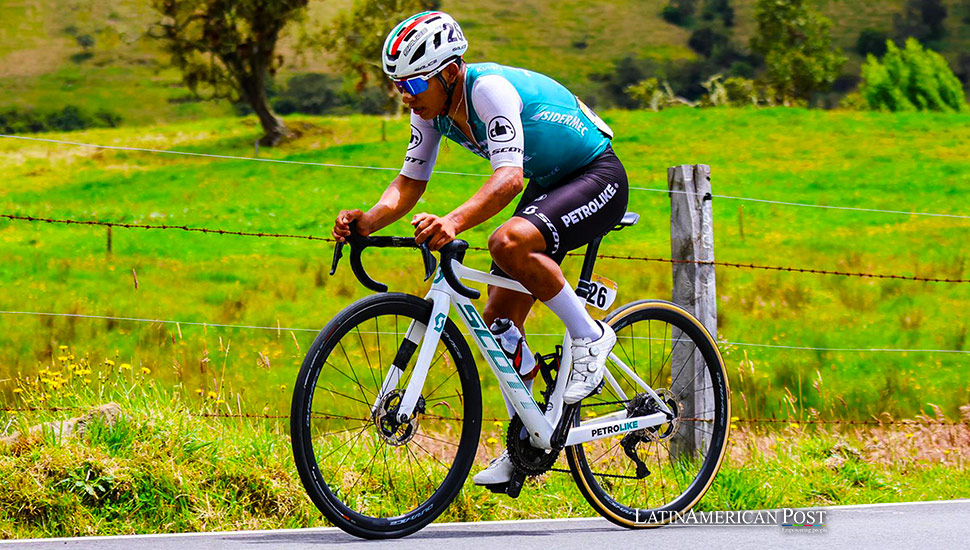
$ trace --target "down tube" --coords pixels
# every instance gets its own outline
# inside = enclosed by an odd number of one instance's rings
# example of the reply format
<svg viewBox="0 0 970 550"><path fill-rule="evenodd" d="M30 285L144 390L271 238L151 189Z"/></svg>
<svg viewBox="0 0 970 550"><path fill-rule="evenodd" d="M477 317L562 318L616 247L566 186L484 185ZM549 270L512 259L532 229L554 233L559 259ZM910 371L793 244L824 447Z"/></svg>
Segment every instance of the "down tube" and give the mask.
<svg viewBox="0 0 970 550"><path fill-rule="evenodd" d="M453 304L493 372L499 382L501 391L508 397L523 423L534 431L538 426L543 433L532 433L533 438L547 439L551 432L552 428L528 391L515 369L501 349L478 312L467 298L457 294L452 294Z"/></svg>

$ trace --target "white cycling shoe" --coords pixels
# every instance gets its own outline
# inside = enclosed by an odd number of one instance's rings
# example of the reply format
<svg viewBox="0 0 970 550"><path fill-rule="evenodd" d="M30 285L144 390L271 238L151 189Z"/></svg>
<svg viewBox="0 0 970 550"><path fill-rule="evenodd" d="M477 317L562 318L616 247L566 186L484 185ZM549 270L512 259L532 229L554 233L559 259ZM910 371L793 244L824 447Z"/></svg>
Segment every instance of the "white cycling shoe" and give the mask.
<svg viewBox="0 0 970 550"><path fill-rule="evenodd" d="M487 468L474 476L472 481L476 485L485 486L506 483L510 481L514 472L514 467L508 454L508 451L504 451L502 455L492 460Z"/></svg>
<svg viewBox="0 0 970 550"><path fill-rule="evenodd" d="M570 405L577 403L595 392L600 386L604 378L606 361L616 342L616 335L611 327L600 321L595 321L603 330L602 336L594 340L589 338L573 339L571 344L572 364L571 372L563 396L563 402Z"/></svg>

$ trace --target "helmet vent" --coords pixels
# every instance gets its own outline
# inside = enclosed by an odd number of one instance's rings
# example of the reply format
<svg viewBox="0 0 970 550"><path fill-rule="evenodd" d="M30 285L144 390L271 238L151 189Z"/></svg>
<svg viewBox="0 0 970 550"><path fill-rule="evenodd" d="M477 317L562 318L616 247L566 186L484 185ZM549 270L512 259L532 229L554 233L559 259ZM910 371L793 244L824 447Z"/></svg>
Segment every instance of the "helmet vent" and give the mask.
<svg viewBox="0 0 970 550"><path fill-rule="evenodd" d="M411 56L410 61L411 64L415 63L415 61L421 58L425 55L426 51L426 47L427 43L423 41L415 50L414 54Z"/></svg>
<svg viewBox="0 0 970 550"><path fill-rule="evenodd" d="M441 44L441 37L442 33L443 32L439 31L434 35L433 45L435 49L439 48Z"/></svg>

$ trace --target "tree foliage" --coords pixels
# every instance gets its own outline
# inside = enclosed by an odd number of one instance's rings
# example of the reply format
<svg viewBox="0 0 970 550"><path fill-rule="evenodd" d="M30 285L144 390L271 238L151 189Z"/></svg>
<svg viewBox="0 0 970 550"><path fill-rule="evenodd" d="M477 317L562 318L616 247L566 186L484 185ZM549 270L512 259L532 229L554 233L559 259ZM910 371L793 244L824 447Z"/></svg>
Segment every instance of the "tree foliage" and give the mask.
<svg viewBox="0 0 970 550"><path fill-rule="evenodd" d="M413 14L430 9L437 9L440 4L440 0L355 0L352 8L337 15L330 26L322 31L319 43L336 54L336 63L343 71L353 75L357 90L362 91L369 86L376 86L385 90L389 96L388 107L393 105L393 85L386 77L381 66L381 49L388 32L400 21Z"/></svg>
<svg viewBox="0 0 970 550"><path fill-rule="evenodd" d="M893 21L896 36L900 43L911 36L922 42L941 40L945 33L944 22L948 14L948 10L942 0L907 0L901 13L894 14Z"/></svg>
<svg viewBox="0 0 970 550"><path fill-rule="evenodd" d="M778 101L788 103L792 100L809 100L814 93L827 90L838 76L841 68L847 60L840 49L833 47L830 31L831 21L811 8L808 0L757 0L755 15L758 30L751 40L752 49L764 57L766 83L773 89Z"/></svg>
<svg viewBox="0 0 970 550"><path fill-rule="evenodd" d="M968 110L962 86L941 54L923 48L917 40L909 38L903 50L887 40L887 52L881 61L870 55L862 69L863 81L861 91L871 109L894 111L927 111L960 112Z"/></svg>
<svg viewBox="0 0 970 550"><path fill-rule="evenodd" d="M226 99L246 102L258 116L265 133L260 143L273 146L290 133L282 121L271 111L266 94L266 85L284 59L275 52L278 39L287 24L303 17L308 0L152 0L152 6L161 18L152 29L152 35L161 40L174 65L181 70L184 84L197 96L204 99Z"/></svg>

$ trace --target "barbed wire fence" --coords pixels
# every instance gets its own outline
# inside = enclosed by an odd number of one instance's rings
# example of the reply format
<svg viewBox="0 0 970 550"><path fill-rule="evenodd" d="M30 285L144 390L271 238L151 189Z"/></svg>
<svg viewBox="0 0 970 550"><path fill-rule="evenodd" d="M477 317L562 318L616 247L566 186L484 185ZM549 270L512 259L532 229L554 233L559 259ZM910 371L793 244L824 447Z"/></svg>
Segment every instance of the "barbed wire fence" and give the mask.
<svg viewBox="0 0 970 550"><path fill-rule="evenodd" d="M43 217L14 213L2 213L0 219L23 222L145 230L178 231L216 235L335 242L332 238L311 235L237 230L169 224L149 224ZM970 283L970 279L939 278L890 273L851 272L807 267L760 265L751 263L714 261L709 262L626 255L600 254L597 258L627 261L670 263L690 263L735 268L860 278L905 280L915 282L961 284ZM399 171L397 168L301 161L188 152L124 146L114 146L41 138L0 134L1 138L66 145L96 149L186 156L236 161L247 161L335 168L388 171ZM917 420L885 418L875 418L863 420L845 419L789 418L732 418L731 423L762 424L864 426L890 426L895 425L918 426L970 426L970 417L956 421L923 417ZM319 332L315 329L225 324L69 313L20 311L0 311L0 315L51 316L257 330ZM787 206L897 215L937 217L956 219L970 219L967 215L814 204L727 195L710 194L714 198ZM810 351L970 354L970 351L890 348L826 348L735 342L722 342L727 345ZM236 418L274 420L290 419L288 415L257 413L200 411L191 414L205 418ZM86 407L63 406L0 407L0 412L12 413L39 412L86 411ZM686 192L630 186L631 190L668 194ZM444 171L435 171L439 174L469 177L489 177L485 174ZM485 418L482 422L506 422L508 418ZM487 252L487 248L470 246L470 250ZM578 252L568 254L583 257Z"/></svg>

